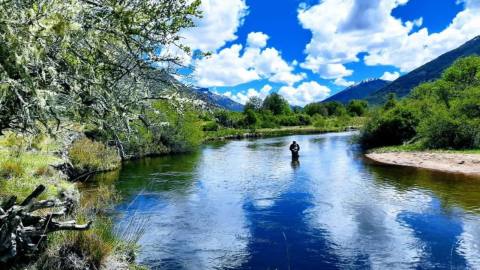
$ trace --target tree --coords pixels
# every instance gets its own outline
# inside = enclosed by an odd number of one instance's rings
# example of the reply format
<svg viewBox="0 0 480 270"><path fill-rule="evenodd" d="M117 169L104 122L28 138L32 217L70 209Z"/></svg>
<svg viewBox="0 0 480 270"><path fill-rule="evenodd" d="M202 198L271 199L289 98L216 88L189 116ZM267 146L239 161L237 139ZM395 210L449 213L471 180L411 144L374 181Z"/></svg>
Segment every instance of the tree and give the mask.
<svg viewBox="0 0 480 270"><path fill-rule="evenodd" d="M395 108L397 105L396 97L395 93L389 93L387 97L387 100L383 106L383 110L387 111L388 110Z"/></svg>
<svg viewBox="0 0 480 270"><path fill-rule="evenodd" d="M35 131L40 123L49 130L53 120L58 128L66 119L88 123L92 123L102 129L115 131L122 130L129 131L129 122L140 117L142 108L149 106L149 100L157 98L149 92L149 87L157 81L166 81L168 77L158 75L158 69L170 74L180 64L179 57L169 53L174 47L189 54L189 49L181 44L180 30L193 26L193 18L200 15L198 8L200 1L170 0L144 1L140 0L124 1L92 0L11 0L0 4L0 133L6 129L16 129L26 131Z"/></svg>
<svg viewBox="0 0 480 270"><path fill-rule="evenodd" d="M347 106L347 110L350 115L353 116L363 116L366 112L368 108L368 104L366 101L360 100L351 100Z"/></svg>
<svg viewBox="0 0 480 270"><path fill-rule="evenodd" d="M342 116L347 114L347 112L345 106L341 103L334 101L332 102L328 102L324 103L325 108L326 106L328 116Z"/></svg>
<svg viewBox="0 0 480 270"><path fill-rule="evenodd" d="M255 112L251 109L250 109L246 111L245 112L244 125L248 127L254 127L259 123L259 119Z"/></svg>
<svg viewBox="0 0 480 270"><path fill-rule="evenodd" d="M249 110L257 111L261 110L263 101L262 100L261 98L254 96L250 98L249 99L246 103L244 107L244 112L246 112Z"/></svg>
<svg viewBox="0 0 480 270"><path fill-rule="evenodd" d="M291 113L291 109L288 103L282 96L277 93L273 93L268 96L267 96L263 102L262 108L270 111L275 115L280 115L287 114Z"/></svg>
<svg viewBox="0 0 480 270"><path fill-rule="evenodd" d="M328 116L328 111L324 104L317 102L318 103L313 103L307 104L304 108L305 113L306 113L311 116L318 115L324 116Z"/></svg>

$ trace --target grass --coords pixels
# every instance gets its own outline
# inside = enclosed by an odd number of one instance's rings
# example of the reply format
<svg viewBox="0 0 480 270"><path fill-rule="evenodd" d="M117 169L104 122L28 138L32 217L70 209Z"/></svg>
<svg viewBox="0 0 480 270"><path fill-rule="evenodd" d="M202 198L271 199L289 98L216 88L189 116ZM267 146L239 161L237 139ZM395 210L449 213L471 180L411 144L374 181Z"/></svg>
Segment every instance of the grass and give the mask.
<svg viewBox="0 0 480 270"><path fill-rule="evenodd" d="M42 184L47 187L46 192L41 195L39 199L44 199L57 196L61 191L74 189L74 185L62 177L59 172L54 170L50 165L58 164L62 160L49 152L37 151L38 152L24 151L19 152L17 149L2 147L0 150L0 197L5 197L13 195L17 196L19 201L27 197L38 185Z"/></svg>
<svg viewBox="0 0 480 270"><path fill-rule="evenodd" d="M76 170L78 170L81 172L97 172L108 171L116 169L120 167L121 163L121 159L116 149L109 147L102 143L93 141L87 138L82 138L75 141L72 145L68 151L68 155L72 164Z"/></svg>
<svg viewBox="0 0 480 270"><path fill-rule="evenodd" d="M102 264L113 261L131 269L144 269L133 262L134 254L137 248L136 241L145 227L141 220L131 221L140 224L123 231L118 232L114 230L112 220L104 214L118 197L113 186L100 186L95 192L82 193L80 203L75 213L65 219L74 220L81 224L94 220L93 228L85 232L62 231L49 234L46 248L37 261L33 262L32 269L99 269ZM56 198L63 191L78 192L77 185L68 181L63 175L51 166L64 162L57 155L59 147L55 140L46 136L30 137L11 133L0 137L0 199L15 195L18 202L24 200L40 183L47 187L46 191L38 199ZM72 147L77 158L75 161L85 167L99 169L109 169L118 166L120 161L115 152L102 144L84 140ZM93 158L87 157L93 153Z"/></svg>

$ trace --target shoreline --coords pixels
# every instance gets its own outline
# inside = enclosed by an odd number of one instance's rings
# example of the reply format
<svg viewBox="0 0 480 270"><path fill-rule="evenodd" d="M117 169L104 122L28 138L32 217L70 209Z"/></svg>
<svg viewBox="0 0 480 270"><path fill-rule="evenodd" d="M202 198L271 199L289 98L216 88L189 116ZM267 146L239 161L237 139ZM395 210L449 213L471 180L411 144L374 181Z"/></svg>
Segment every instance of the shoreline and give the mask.
<svg viewBox="0 0 480 270"><path fill-rule="evenodd" d="M254 138L259 138L278 137L296 135L306 135L317 134L334 133L350 131L354 131L358 130L358 127L353 127L335 128L329 129L310 127L282 127L284 128L268 129L260 129L253 131L249 132L244 130L231 130L235 133L231 134L227 134L223 136L208 136L204 139L203 143L213 142L217 141L234 140Z"/></svg>
<svg viewBox="0 0 480 270"><path fill-rule="evenodd" d="M427 152L417 151L412 152L402 151L393 151L391 152L373 152L365 154L366 157L376 162L388 165L412 167L417 168L452 173L462 174L474 176L480 176L480 154L455 153L443 152L435 152L431 151Z"/></svg>

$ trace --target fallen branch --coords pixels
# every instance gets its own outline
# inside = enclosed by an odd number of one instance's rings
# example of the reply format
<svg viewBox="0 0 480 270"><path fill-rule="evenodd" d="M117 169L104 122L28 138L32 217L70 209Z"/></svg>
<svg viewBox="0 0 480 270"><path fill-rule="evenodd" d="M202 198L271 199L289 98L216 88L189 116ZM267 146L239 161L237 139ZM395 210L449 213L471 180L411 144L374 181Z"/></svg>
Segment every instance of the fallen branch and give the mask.
<svg viewBox="0 0 480 270"><path fill-rule="evenodd" d="M45 239L47 234L52 232L69 230L80 231L88 230L92 223L91 221L86 224L80 225L76 224L76 221L57 221L56 218L65 217L71 202L56 200L48 200L36 201L37 197L43 193L45 189L44 185L40 185L20 204L16 204L16 197L13 196L0 205L0 263L4 263L17 258L34 255ZM44 215L35 215L34 212L41 209L48 209L55 207L57 211L48 213Z"/></svg>

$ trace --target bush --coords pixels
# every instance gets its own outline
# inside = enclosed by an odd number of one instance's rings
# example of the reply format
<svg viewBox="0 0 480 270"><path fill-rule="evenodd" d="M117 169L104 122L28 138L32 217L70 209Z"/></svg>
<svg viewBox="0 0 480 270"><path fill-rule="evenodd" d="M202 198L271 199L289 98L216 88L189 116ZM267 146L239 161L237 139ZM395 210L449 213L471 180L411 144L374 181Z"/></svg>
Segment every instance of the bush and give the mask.
<svg viewBox="0 0 480 270"><path fill-rule="evenodd" d="M309 115L299 114L296 114L292 115L287 115L279 116L277 119L277 123L282 126L301 126L310 125L312 122L311 118Z"/></svg>
<svg viewBox="0 0 480 270"><path fill-rule="evenodd" d="M87 138L83 138L76 140L68 150L68 156L73 166L79 173L105 171L116 169L120 166L121 160L117 150L113 148L109 147L102 143L93 141Z"/></svg>
<svg viewBox="0 0 480 270"><path fill-rule="evenodd" d="M365 126L362 131L360 137L360 142L363 146L368 148L373 147L377 147L391 145L399 145L410 140L417 135L416 130L419 120L416 115L416 113L409 108L399 106L385 112L376 114Z"/></svg>
<svg viewBox="0 0 480 270"><path fill-rule="evenodd" d="M419 134L423 139L424 147L437 149L439 148L450 149L448 148L457 149L462 149L478 147L478 141L477 139L480 133L480 127L477 123L473 123L464 118L460 119L456 119L449 115L445 110L441 112L438 112L423 121L419 128Z"/></svg>
<svg viewBox="0 0 480 270"><path fill-rule="evenodd" d="M214 121L213 121L206 123L203 127L203 131L218 131L219 127L219 125Z"/></svg>
<svg viewBox="0 0 480 270"><path fill-rule="evenodd" d="M0 177L7 178L20 177L24 175L25 175L25 171L24 166L19 160L15 159L10 159L6 160L0 164Z"/></svg>
<svg viewBox="0 0 480 270"><path fill-rule="evenodd" d="M237 128L241 126L242 118L242 114L240 113L232 112L225 110L218 110L214 112L214 116L218 124L219 124L224 127L231 128Z"/></svg>
<svg viewBox="0 0 480 270"><path fill-rule="evenodd" d="M480 147L480 57L474 56L460 59L444 72L441 78L436 81L422 84L414 89L408 98L397 102L392 94L382 109L377 110L362 132L360 142L366 147L370 147L401 144L416 137L421 147L431 148L462 149Z"/></svg>
<svg viewBox="0 0 480 270"><path fill-rule="evenodd" d="M325 118L318 115L314 118L313 123L314 127L321 128L326 128L328 126L328 122Z"/></svg>

